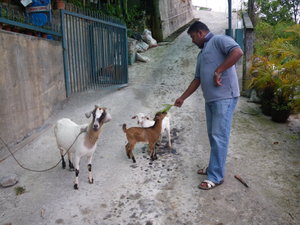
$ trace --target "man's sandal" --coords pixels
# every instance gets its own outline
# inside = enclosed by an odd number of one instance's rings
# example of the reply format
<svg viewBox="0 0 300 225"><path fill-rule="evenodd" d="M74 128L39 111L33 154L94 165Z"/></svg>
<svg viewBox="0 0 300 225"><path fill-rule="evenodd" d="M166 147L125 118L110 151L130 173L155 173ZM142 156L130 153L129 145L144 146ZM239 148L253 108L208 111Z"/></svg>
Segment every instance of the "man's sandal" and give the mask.
<svg viewBox="0 0 300 225"><path fill-rule="evenodd" d="M203 190L209 190L214 188L222 184L224 181L222 181L219 183L218 184L208 180L203 180L205 181L202 181L200 185L197 187Z"/></svg>
<svg viewBox="0 0 300 225"><path fill-rule="evenodd" d="M197 173L201 175L207 175L207 169L209 168L205 167L203 168L198 170Z"/></svg>

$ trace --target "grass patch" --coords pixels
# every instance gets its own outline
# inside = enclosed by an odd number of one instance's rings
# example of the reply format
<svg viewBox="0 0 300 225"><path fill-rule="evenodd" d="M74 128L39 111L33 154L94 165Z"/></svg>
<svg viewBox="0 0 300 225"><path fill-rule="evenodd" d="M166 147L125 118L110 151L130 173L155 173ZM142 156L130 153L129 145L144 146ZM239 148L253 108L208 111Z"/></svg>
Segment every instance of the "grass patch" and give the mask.
<svg viewBox="0 0 300 225"><path fill-rule="evenodd" d="M19 187L15 187L15 191L16 195L20 195L25 193L26 191L25 187L17 186Z"/></svg>

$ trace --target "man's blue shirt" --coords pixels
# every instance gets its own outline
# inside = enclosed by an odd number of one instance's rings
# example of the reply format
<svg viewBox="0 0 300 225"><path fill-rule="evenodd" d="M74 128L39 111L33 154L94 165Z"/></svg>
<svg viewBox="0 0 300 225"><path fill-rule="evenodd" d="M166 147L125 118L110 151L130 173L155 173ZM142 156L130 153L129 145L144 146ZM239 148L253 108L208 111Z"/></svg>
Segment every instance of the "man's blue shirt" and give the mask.
<svg viewBox="0 0 300 225"><path fill-rule="evenodd" d="M219 100L224 99L236 97L240 96L239 86L238 81L235 65L232 66L222 73L221 77L222 81L221 80L222 86L218 87L214 85L214 73L217 67L224 62L225 59L233 49L240 46L230 37L225 35L213 35L204 45L202 51L198 54L195 78L201 81L201 85L204 97L206 102L210 102ZM207 34L211 36L211 33Z"/></svg>

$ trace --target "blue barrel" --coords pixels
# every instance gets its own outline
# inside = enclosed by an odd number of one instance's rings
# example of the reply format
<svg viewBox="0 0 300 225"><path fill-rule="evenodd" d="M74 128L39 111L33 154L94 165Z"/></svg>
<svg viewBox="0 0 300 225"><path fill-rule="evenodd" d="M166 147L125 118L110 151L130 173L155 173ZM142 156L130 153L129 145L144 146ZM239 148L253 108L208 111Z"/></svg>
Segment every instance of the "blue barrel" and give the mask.
<svg viewBox="0 0 300 225"><path fill-rule="evenodd" d="M51 6L51 0L33 0L31 4L28 6L26 10L28 14L30 23L31 23L37 26L43 26L47 25L51 26L52 25Z"/></svg>

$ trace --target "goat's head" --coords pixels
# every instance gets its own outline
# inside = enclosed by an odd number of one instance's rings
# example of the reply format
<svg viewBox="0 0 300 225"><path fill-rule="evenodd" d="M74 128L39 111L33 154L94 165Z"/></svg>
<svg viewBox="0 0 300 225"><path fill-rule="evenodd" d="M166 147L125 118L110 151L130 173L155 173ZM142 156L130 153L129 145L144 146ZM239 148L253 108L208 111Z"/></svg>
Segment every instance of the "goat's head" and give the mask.
<svg viewBox="0 0 300 225"><path fill-rule="evenodd" d="M137 123L138 125L142 125L145 120L149 120L149 117L144 115L143 113L139 113L137 114L131 118L133 119L137 119Z"/></svg>
<svg viewBox="0 0 300 225"><path fill-rule="evenodd" d="M93 115L92 128L96 131L100 128L102 123L106 123L110 121L111 119L111 117L109 113L108 113L106 108L100 107L96 105L95 104L95 108L91 111L85 114L87 118L90 118L91 115Z"/></svg>
<svg viewBox="0 0 300 225"><path fill-rule="evenodd" d="M154 121L161 120L165 119L164 118L167 114L167 112L160 112L156 113L156 114L154 118Z"/></svg>

